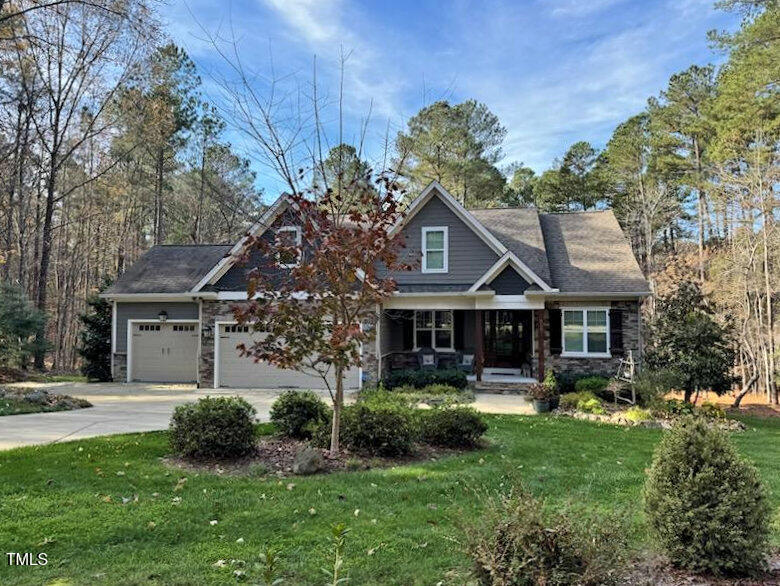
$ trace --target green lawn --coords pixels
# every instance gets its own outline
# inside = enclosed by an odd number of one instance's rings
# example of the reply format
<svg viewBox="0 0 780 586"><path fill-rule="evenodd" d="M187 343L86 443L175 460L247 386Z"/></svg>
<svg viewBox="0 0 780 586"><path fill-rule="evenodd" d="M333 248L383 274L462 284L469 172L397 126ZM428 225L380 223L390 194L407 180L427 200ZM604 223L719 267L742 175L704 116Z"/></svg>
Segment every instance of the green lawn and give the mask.
<svg viewBox="0 0 780 586"><path fill-rule="evenodd" d="M622 510L634 529L632 538L638 546L644 538L640 499L643 474L660 434L657 430L625 428L570 419L546 417L491 416L488 449L431 462L363 472L278 480L258 477L223 477L189 474L167 468L158 460L168 452L163 432L110 437L0 453L0 551L47 552L49 565L35 568L8 567L6 559L0 560L0 584L221 584L234 582L232 560L247 560L247 582L256 583L260 574L250 566L268 543L281 549L281 565L288 584L324 583L321 568L328 566L330 526L340 521L348 525L345 568L352 584L408 584L463 583L470 562L453 541L458 520L480 514L473 489L506 487L512 478L520 477L534 493L545 497L552 508L571 503L591 511ZM772 491L775 510L780 503L780 420L749 419L750 430L733 436L740 451L754 460ZM212 565L220 559L228 562L223 568Z"/></svg>

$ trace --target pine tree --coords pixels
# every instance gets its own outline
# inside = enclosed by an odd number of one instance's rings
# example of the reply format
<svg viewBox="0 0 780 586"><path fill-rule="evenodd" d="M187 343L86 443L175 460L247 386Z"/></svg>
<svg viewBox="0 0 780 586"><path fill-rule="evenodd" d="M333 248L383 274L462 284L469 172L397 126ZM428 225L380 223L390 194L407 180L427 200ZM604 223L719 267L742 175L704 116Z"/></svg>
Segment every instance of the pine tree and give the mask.
<svg viewBox="0 0 780 586"><path fill-rule="evenodd" d="M84 327L80 334L81 343L78 351L83 360L81 371L89 380L94 380L103 382L111 380L111 341L112 319L112 308L110 303L104 299L94 296L88 300L89 311L79 317Z"/></svg>

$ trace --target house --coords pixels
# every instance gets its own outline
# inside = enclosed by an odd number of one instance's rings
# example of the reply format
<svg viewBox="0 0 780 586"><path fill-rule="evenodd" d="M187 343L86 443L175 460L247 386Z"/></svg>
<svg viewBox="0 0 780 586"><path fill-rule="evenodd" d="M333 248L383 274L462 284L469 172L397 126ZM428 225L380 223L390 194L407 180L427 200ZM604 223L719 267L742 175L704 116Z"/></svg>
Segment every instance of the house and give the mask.
<svg viewBox="0 0 780 586"><path fill-rule="evenodd" d="M377 311L375 342L363 348L364 366L348 373L347 387L358 387L362 381L373 381L400 356L430 347L443 356L454 353L466 354L484 367L474 375L486 380L526 382L541 378L548 367L559 373L589 373L614 374L620 360L629 351L639 357L642 344L640 303L650 292L625 236L611 211L542 214L533 209L501 208L467 210L435 181L411 203L401 226L407 243L406 254L422 259L415 270L395 274L399 290ZM246 267L236 263L234 255L242 250L244 238L234 245L166 245L153 247L102 295L113 303L112 366L114 380L139 381L196 382L202 387L316 388L323 385L319 379L238 356L236 346L256 335L233 320L231 306L246 300ZM292 238L300 239L300 228L295 226L288 198L281 196L250 231L269 237L280 231L289 231Z"/></svg>

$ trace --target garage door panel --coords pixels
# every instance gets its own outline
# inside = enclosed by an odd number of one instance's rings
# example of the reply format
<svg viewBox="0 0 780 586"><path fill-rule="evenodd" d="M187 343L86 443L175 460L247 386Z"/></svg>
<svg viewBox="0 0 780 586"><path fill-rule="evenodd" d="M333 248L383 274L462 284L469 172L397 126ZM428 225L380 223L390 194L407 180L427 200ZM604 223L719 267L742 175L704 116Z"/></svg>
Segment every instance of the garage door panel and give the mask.
<svg viewBox="0 0 780 586"><path fill-rule="evenodd" d="M133 324L132 332L131 373L133 381L148 382L195 382L197 378L198 324L145 323L147 324Z"/></svg>
<svg viewBox="0 0 780 586"><path fill-rule="evenodd" d="M219 350L217 358L219 369L218 382L220 387L245 388L285 388L318 389L327 388L320 377L287 369L281 369L264 362L255 362L251 357L241 357L237 345L244 343L248 349L255 339L260 339L264 334L249 332L249 326L221 325L219 329ZM359 387L359 369L353 367L345 375L345 389L355 389ZM330 374L329 382L333 388L336 380Z"/></svg>

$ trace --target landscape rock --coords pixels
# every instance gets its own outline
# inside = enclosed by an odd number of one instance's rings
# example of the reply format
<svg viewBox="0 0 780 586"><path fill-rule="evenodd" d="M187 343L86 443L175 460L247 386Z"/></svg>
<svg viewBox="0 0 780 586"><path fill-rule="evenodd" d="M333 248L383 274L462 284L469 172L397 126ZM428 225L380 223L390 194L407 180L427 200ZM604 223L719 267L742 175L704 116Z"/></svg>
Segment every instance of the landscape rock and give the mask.
<svg viewBox="0 0 780 586"><path fill-rule="evenodd" d="M324 460L320 451L308 445L300 449L296 454L293 463L292 470L294 474L303 475L307 475L314 474L323 469L324 465Z"/></svg>
<svg viewBox="0 0 780 586"><path fill-rule="evenodd" d="M45 390L42 389L30 391L24 394L24 400L31 403L41 405L49 404L50 400L49 393Z"/></svg>

